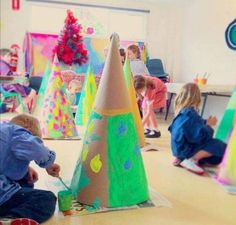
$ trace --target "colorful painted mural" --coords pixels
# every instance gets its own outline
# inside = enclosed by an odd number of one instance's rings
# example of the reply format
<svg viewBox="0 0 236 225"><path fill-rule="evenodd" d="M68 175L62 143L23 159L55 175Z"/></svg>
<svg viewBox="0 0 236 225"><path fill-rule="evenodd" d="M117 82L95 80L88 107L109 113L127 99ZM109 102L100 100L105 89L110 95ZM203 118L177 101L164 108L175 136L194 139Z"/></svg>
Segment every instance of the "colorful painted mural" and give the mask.
<svg viewBox="0 0 236 225"><path fill-rule="evenodd" d="M25 37L24 45L25 59L25 70L30 73L31 76L43 76L46 66L48 63L52 62L53 53L53 49L55 46L57 41L58 35L37 33L27 33ZM81 74L81 73L85 74L87 70L89 63L96 76L97 75L101 75L105 61L105 57L104 50L110 44L108 39L89 37L84 37L84 43L86 48L89 52L89 60L87 64L82 66L73 66L72 69L77 73ZM126 41L121 41L120 47L126 49L129 45L133 44L137 44L141 50L143 54L142 58L146 58L146 50L144 42ZM61 68L67 68L63 65L61 65Z"/></svg>

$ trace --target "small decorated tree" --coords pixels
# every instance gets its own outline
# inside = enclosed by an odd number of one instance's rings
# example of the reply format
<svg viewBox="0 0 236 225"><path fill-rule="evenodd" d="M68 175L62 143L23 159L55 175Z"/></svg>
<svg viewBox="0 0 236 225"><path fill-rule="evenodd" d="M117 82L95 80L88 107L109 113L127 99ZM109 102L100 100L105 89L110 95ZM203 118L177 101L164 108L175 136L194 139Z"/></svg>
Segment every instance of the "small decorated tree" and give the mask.
<svg viewBox="0 0 236 225"><path fill-rule="evenodd" d="M62 62L67 65L72 66L73 64L77 64L81 65L86 63L88 59L88 52L85 48L84 44L83 43L83 38L80 34L82 29L81 25L77 23L77 18L75 18L72 12L73 11L67 10L67 16L65 20L65 25L58 38L58 43L54 49L54 53L57 54L59 61Z"/></svg>

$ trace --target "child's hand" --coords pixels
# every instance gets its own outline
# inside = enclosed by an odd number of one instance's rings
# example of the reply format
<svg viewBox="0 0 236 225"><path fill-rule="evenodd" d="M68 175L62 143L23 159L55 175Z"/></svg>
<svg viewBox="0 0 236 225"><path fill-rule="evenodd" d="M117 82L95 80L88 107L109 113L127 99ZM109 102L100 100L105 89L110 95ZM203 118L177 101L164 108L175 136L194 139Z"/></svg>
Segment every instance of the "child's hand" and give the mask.
<svg viewBox="0 0 236 225"><path fill-rule="evenodd" d="M60 167L58 164L53 164L46 169L46 170L48 174L54 177L59 177Z"/></svg>
<svg viewBox="0 0 236 225"><path fill-rule="evenodd" d="M207 124L210 126L215 126L217 123L217 118L214 116L210 116L207 121Z"/></svg>
<svg viewBox="0 0 236 225"><path fill-rule="evenodd" d="M33 168L29 167L28 170L28 182L29 184L33 184L33 183L37 182L38 178L38 174Z"/></svg>

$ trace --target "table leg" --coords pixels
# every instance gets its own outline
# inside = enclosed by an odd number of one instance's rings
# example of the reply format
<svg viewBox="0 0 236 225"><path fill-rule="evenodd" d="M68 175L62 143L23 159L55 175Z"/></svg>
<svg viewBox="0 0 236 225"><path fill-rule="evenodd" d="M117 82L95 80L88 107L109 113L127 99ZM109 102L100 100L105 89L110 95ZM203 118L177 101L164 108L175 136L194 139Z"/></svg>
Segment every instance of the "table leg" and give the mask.
<svg viewBox="0 0 236 225"><path fill-rule="evenodd" d="M170 93L170 97L167 102L167 108L165 118L166 121L168 116L169 110L171 103L174 93Z"/></svg>
<svg viewBox="0 0 236 225"><path fill-rule="evenodd" d="M207 99L208 94L203 94L202 96L204 97L203 104L201 111L201 118L203 115L204 111Z"/></svg>

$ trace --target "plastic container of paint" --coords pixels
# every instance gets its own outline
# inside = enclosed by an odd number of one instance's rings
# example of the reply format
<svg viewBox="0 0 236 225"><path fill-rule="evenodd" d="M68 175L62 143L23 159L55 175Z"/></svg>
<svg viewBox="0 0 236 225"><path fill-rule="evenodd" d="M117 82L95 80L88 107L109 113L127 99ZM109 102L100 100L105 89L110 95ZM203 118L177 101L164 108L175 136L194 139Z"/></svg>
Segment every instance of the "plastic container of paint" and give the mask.
<svg viewBox="0 0 236 225"><path fill-rule="evenodd" d="M62 211L69 211L71 209L72 203L72 192L69 190L62 190L64 191L59 191L58 194L58 200L59 210Z"/></svg>

